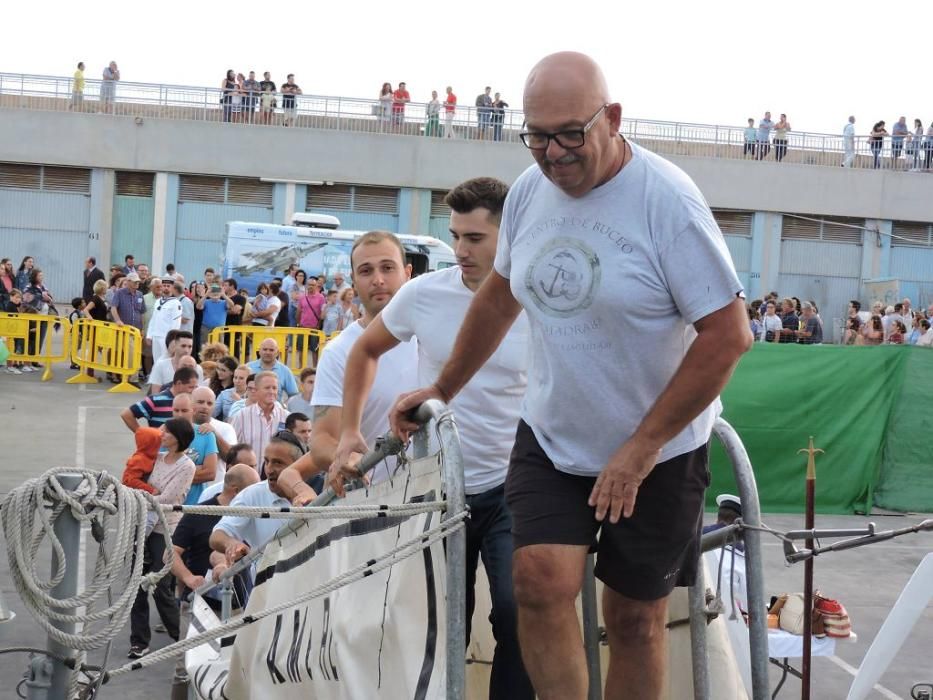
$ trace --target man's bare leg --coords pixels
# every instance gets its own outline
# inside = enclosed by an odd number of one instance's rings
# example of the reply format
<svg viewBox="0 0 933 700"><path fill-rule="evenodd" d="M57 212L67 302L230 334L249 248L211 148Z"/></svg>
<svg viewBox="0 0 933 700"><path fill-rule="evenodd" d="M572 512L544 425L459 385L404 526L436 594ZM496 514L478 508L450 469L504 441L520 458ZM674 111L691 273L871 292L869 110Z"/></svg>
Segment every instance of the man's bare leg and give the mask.
<svg viewBox="0 0 933 700"><path fill-rule="evenodd" d="M667 616L667 598L651 601L631 600L606 586L603 595L603 611L610 648L610 660L604 696L605 700L650 700L661 697L666 678L668 653L666 628Z"/></svg>
<svg viewBox="0 0 933 700"><path fill-rule="evenodd" d="M579 619L575 607L575 600L580 591L588 547L572 545L529 545L516 550L513 556L513 582L518 610L518 630L523 661L539 700L574 700L586 698L588 685L587 672Z"/></svg>

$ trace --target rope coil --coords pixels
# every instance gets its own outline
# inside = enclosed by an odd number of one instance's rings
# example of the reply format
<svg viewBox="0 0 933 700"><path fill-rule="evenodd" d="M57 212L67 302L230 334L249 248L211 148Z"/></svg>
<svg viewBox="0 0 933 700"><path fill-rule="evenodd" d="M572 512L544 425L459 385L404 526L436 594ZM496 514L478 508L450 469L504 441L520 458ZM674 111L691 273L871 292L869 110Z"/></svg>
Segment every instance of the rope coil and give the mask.
<svg viewBox="0 0 933 700"><path fill-rule="evenodd" d="M170 571L172 556L160 570L142 575L143 557L136 554L146 537L146 514L155 511L163 528L167 529L164 515L153 497L145 492L124 487L118 479L106 472L59 467L26 482L9 493L0 506L11 576L24 605L48 636L63 646L81 651L89 651L105 646L126 623L138 586L148 590ZM60 599L49 594L64 578L66 571L65 551L54 530L55 523L66 510L82 525L89 525L95 539L108 554L97 556L93 573L84 590L71 597ZM38 550L46 539L52 547L54 575L46 579L38 572ZM76 475L82 479L76 489L69 491L60 484L59 476ZM115 587L120 592L115 600L95 611L94 606ZM53 625L57 622L81 624L81 631L76 633L65 632ZM76 615L74 610L84 608L84 615ZM131 560L133 565L127 575L126 566Z"/></svg>

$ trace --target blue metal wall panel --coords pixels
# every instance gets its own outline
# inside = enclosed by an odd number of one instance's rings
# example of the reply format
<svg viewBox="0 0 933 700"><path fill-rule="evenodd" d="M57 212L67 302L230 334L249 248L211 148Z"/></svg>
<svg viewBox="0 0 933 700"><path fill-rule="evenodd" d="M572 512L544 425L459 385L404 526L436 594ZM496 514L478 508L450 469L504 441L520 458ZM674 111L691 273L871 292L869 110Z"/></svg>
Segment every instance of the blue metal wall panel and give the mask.
<svg viewBox="0 0 933 700"><path fill-rule="evenodd" d="M83 194L5 189L0 189L0 226L15 228L27 228L37 230L64 231L78 231L89 232L90 194Z"/></svg>
<svg viewBox="0 0 933 700"><path fill-rule="evenodd" d="M230 221L249 221L265 223L273 223L273 210L269 208L242 205L178 202L178 210L174 260L165 262L174 262L176 269L184 275L187 280L201 279L203 270L207 267L219 268L223 260L223 246L226 223Z"/></svg>
<svg viewBox="0 0 933 700"><path fill-rule="evenodd" d="M801 240L785 240L781 242L780 263L780 274L789 274L860 278L861 270L862 245Z"/></svg>
<svg viewBox="0 0 933 700"><path fill-rule="evenodd" d="M315 208L313 212L336 216L340 221L340 227L344 229L365 231L376 230L381 230L399 233L399 215L370 213L364 212L353 212L323 208Z"/></svg>
<svg viewBox="0 0 933 700"><path fill-rule="evenodd" d="M54 296L57 308L65 315L70 311L70 299L81 294L84 265L84 261L89 253L88 233L84 231L58 231L8 227L0 225L0 254L13 260L15 270L25 256L32 256L35 260L36 266L44 271L44 283Z"/></svg>
<svg viewBox="0 0 933 700"><path fill-rule="evenodd" d="M735 267L737 271L747 273L750 268L750 264L752 243L752 238L743 236L725 235L724 237Z"/></svg>
<svg viewBox="0 0 933 700"><path fill-rule="evenodd" d="M22 258L28 255L35 257L36 265L45 272L44 282L56 299L59 310L67 314L70 299L81 293L83 263L89 252L90 195L84 194L0 189L0 254L12 258L17 268Z"/></svg>
<svg viewBox="0 0 933 700"><path fill-rule="evenodd" d="M927 248L900 246L892 246L891 251L889 277L905 280L924 282L933 281L933 249Z"/></svg>
<svg viewBox="0 0 933 700"><path fill-rule="evenodd" d="M151 263L153 237L154 199L150 197L119 195L114 197L112 251L114 260L122 260L128 254L133 254L137 261Z"/></svg>
<svg viewBox="0 0 933 700"><path fill-rule="evenodd" d="M429 235L442 240L452 245L452 241L449 229L450 221L449 216L434 216L430 218Z"/></svg>

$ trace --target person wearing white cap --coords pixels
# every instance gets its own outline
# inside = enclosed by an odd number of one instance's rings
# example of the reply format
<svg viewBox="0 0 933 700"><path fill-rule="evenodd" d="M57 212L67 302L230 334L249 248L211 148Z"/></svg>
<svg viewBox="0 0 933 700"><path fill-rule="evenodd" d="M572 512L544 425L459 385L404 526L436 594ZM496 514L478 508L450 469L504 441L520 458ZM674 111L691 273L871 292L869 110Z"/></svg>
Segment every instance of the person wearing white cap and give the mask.
<svg viewBox="0 0 933 700"><path fill-rule="evenodd" d="M181 327L182 307L180 300L175 295L175 283L169 279L162 279L162 297L156 301L146 333L147 343L151 344L153 359L153 367L167 351L165 343L165 338L169 331L173 329L177 330Z"/></svg>
<svg viewBox="0 0 933 700"><path fill-rule="evenodd" d="M733 604L742 611L748 611L746 590L744 545L743 541L736 541L705 553L708 570L713 577L719 576L718 589L728 612L732 610ZM716 524L704 526L703 533L714 531L732 524L743 515L741 499L734 494L719 494L716 499L718 508Z"/></svg>

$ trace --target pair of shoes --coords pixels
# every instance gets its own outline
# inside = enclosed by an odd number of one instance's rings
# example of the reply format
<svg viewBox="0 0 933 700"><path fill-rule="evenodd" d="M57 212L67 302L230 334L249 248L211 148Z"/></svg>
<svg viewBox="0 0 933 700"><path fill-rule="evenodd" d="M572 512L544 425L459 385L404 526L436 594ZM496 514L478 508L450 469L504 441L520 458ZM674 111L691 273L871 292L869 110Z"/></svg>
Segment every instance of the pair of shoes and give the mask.
<svg viewBox="0 0 933 700"><path fill-rule="evenodd" d="M37 371L35 368L27 364L20 366L20 372L23 373L31 373Z"/></svg>
<svg viewBox="0 0 933 700"><path fill-rule="evenodd" d="M41 363L35 362L32 363L32 367L36 368L40 368L42 367Z"/></svg>
<svg viewBox="0 0 933 700"><path fill-rule="evenodd" d="M146 646L135 644L137 645L131 645L130 649L126 657L132 659L137 659L141 658L149 652L149 648Z"/></svg>
<svg viewBox="0 0 933 700"><path fill-rule="evenodd" d="M167 631L166 627L162 624L158 623L153 628L156 633L166 633Z"/></svg>
<svg viewBox="0 0 933 700"><path fill-rule="evenodd" d="M6 371L11 374L17 375L21 375L22 371L18 368L14 366L6 366Z"/></svg>
<svg viewBox="0 0 933 700"><path fill-rule="evenodd" d="M72 370L76 370L80 368L79 367L77 364L71 363L69 368Z"/></svg>

